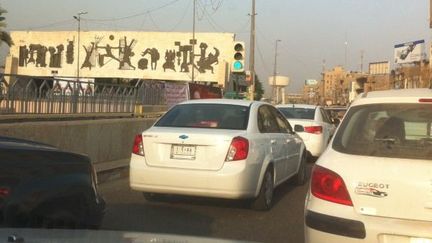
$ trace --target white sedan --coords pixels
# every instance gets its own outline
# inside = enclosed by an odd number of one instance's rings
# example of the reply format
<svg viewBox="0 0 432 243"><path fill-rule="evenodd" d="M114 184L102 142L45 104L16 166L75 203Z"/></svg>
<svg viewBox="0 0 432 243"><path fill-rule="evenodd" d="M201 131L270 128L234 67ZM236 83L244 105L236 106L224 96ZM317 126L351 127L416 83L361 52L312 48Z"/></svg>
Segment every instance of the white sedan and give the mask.
<svg viewBox="0 0 432 243"><path fill-rule="evenodd" d="M336 127L332 122L330 117L328 117L327 112L320 106L301 104L288 104L284 105L278 105L277 107L284 115L289 122L294 128L295 130L303 140L310 155L316 158L322 154L326 148L335 131Z"/></svg>
<svg viewBox="0 0 432 243"><path fill-rule="evenodd" d="M290 125L279 111L268 103L238 100L213 99L188 101L175 106L157 121L153 127L136 136L130 164L130 185L133 190L142 191L147 199L151 199L161 194L174 194L235 199L253 199L252 207L259 210L266 210L271 208L274 188L291 177L296 184L304 184L306 179L305 164L305 147L301 139L292 129Z"/></svg>
<svg viewBox="0 0 432 243"><path fill-rule="evenodd" d="M338 129L329 147L318 160L312 172L310 187L306 200L305 223L305 235L306 243L387 243L432 243L432 89L407 89L403 90L377 91L363 94L353 102Z"/></svg>

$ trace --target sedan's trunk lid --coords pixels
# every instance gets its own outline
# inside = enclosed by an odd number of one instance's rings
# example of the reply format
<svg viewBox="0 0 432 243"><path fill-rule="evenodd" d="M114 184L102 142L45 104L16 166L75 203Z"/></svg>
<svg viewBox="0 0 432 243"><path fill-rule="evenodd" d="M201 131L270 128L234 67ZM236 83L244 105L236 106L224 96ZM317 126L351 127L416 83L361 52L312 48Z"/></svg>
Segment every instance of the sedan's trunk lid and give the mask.
<svg viewBox="0 0 432 243"><path fill-rule="evenodd" d="M364 156L355 156L339 153L337 159L332 162L331 168L342 177L352 200L355 211L360 214L392 218L417 220L432 221L432 162L429 160L419 160ZM349 170L345 170L337 169L346 167L346 163L349 163ZM367 165L364 161L368 161Z"/></svg>
<svg viewBox="0 0 432 243"><path fill-rule="evenodd" d="M228 150L232 140L235 136L245 135L245 131L226 130L202 128L170 128L164 127L162 128L154 127L143 133L143 143L146 162L149 166L186 169L207 170L219 170L225 161Z"/></svg>

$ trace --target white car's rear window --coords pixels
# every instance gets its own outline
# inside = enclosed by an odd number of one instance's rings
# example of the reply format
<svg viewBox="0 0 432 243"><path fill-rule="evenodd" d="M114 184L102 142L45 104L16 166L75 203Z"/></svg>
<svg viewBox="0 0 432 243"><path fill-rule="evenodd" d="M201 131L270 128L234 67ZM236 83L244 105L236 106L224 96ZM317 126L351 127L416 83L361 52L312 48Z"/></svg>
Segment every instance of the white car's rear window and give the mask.
<svg viewBox="0 0 432 243"><path fill-rule="evenodd" d="M249 107L236 105L222 104L185 104L181 105L177 105L164 115L155 125L158 127L176 127L199 128L230 129L231 130L246 130L249 118Z"/></svg>
<svg viewBox="0 0 432 243"><path fill-rule="evenodd" d="M308 108L304 108L286 107L278 107L278 108L286 118L291 119L289 118L296 119L305 119L314 120L315 113L315 109Z"/></svg>
<svg viewBox="0 0 432 243"><path fill-rule="evenodd" d="M359 155L396 158L425 159L432 159L432 104L375 104L352 107L344 119L337 133L333 142L333 148L340 152Z"/></svg>

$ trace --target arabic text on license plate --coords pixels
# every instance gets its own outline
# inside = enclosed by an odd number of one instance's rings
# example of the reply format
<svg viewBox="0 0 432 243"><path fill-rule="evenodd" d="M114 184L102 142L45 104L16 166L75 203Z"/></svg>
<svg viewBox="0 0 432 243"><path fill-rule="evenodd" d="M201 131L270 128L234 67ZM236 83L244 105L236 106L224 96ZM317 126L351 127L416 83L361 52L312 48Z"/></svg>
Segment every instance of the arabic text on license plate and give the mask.
<svg viewBox="0 0 432 243"><path fill-rule="evenodd" d="M195 158L196 150L196 146L184 145L172 145L171 150L171 158L176 159L185 159L194 160Z"/></svg>
<svg viewBox="0 0 432 243"><path fill-rule="evenodd" d="M410 243L432 243L432 239L418 238L411 238Z"/></svg>

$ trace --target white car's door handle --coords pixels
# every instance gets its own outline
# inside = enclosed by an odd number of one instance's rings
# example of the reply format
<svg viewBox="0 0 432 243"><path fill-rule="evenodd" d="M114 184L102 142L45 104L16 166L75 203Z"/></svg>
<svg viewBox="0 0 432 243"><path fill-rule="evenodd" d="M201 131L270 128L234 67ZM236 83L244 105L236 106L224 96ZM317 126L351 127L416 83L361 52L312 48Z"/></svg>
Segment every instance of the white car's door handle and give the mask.
<svg viewBox="0 0 432 243"><path fill-rule="evenodd" d="M275 144L276 142L276 140L274 139L272 139L270 140L271 144Z"/></svg>

